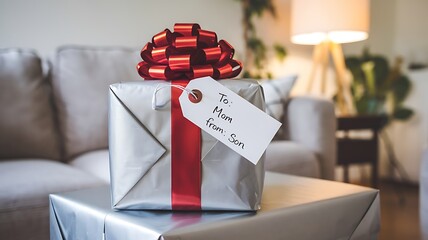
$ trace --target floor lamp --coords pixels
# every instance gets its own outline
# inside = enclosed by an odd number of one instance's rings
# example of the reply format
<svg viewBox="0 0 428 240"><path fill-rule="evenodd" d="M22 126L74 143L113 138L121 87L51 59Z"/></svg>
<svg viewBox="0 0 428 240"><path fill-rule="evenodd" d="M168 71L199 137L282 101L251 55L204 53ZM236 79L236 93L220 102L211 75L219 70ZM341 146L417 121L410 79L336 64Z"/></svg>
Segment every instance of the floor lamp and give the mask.
<svg viewBox="0 0 428 240"><path fill-rule="evenodd" d="M361 41L368 38L369 20L369 0L292 0L291 5L291 41L296 44L315 45L313 53L313 65L309 76L308 87L308 92L312 91L314 79L318 69L321 68L321 93L325 95L326 87L326 76L329 63L329 55L332 58L336 72L337 102L338 109L341 114L350 114L352 110L352 97L349 91L349 86L345 80L346 70L342 49L340 44Z"/></svg>

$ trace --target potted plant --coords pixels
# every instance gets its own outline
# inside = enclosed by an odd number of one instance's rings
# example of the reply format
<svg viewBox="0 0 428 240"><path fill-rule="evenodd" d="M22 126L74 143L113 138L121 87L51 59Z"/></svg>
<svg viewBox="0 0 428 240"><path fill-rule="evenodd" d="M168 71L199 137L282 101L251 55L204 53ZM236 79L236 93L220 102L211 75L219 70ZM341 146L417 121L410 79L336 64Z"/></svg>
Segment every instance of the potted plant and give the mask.
<svg viewBox="0 0 428 240"><path fill-rule="evenodd" d="M265 70L264 66L266 66L267 53L269 49L263 41L262 39L257 36L256 29L253 21L255 16L260 17L266 12L270 13L274 17L276 17L275 7L272 0L237 0L241 2L243 18L242 19L244 44L245 44L244 63L247 68L243 73L244 78L262 79L263 78L271 79L273 77L271 73ZM282 61L286 56L286 48L280 44L275 43L272 48L277 58Z"/></svg>
<svg viewBox="0 0 428 240"><path fill-rule="evenodd" d="M365 116L370 115L381 116L384 121L382 125L383 130L389 123L395 120L404 121L409 119L414 113L412 109L404 106L404 102L411 90L411 83L406 75L403 74L401 70L402 58L397 58L391 67L388 62L387 58L381 55L374 55L370 53L368 49L364 49L361 56L350 56L345 59L346 66L352 74L353 79L350 90L357 116ZM380 137L384 141L389 161L392 167L396 169L403 180L409 179L404 169L398 162L391 142L386 131L380 131Z"/></svg>
<svg viewBox="0 0 428 240"><path fill-rule="evenodd" d="M345 58L346 67L351 71L353 77L353 81L351 85L351 93L353 97L353 101L357 114L369 115L376 114L386 115L388 122L395 120L407 120L413 115L413 111L402 104L410 92L411 87L411 83L407 77L401 71L402 58L397 58L392 68L385 57L380 55L372 55L366 48L362 55L358 57L354 56Z"/></svg>

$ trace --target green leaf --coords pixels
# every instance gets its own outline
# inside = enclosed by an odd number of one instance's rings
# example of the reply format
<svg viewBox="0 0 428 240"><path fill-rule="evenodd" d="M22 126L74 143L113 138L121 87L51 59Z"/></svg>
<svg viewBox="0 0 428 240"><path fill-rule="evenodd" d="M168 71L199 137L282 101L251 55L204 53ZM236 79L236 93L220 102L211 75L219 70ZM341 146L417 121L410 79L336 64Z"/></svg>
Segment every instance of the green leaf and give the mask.
<svg viewBox="0 0 428 240"><path fill-rule="evenodd" d="M376 87L375 80L376 82L376 77L374 73L374 69L375 65L373 61L366 61L368 62L363 62L361 65L362 70L363 70L366 82L366 86L368 94L371 96L375 96L376 92Z"/></svg>
<svg viewBox="0 0 428 240"><path fill-rule="evenodd" d="M347 57L345 60L346 67L349 69L353 77L354 82L361 83L359 84L364 84L365 82L364 78L365 80L364 74L361 68L361 63L362 63L359 58L355 57Z"/></svg>
<svg viewBox="0 0 428 240"><path fill-rule="evenodd" d="M248 39L247 44L248 48L252 50L255 67L260 70L261 69L263 68L263 63L266 59L266 47L262 40L256 37L252 37Z"/></svg>
<svg viewBox="0 0 428 240"><path fill-rule="evenodd" d="M274 44L273 47L273 49L277 58L281 61L283 61L285 58L287 54L286 48L283 46L279 44Z"/></svg>
<svg viewBox="0 0 428 240"><path fill-rule="evenodd" d="M248 0L248 8L251 13L260 17L266 11L267 11L272 14L272 16L276 17L276 14L274 6L272 0Z"/></svg>
<svg viewBox="0 0 428 240"><path fill-rule="evenodd" d="M266 51L266 47L261 39L260 39L256 37L252 37L248 39L247 43L249 48L254 51L257 52L261 52Z"/></svg>
<svg viewBox="0 0 428 240"><path fill-rule="evenodd" d="M253 74L247 71L244 71L243 76L243 78L256 79L262 79L262 77L259 73Z"/></svg>
<svg viewBox="0 0 428 240"><path fill-rule="evenodd" d="M368 48L366 45L363 49L363 50L361 58L362 61L370 61L370 60L372 56L370 52L369 46Z"/></svg>
<svg viewBox="0 0 428 240"><path fill-rule="evenodd" d="M403 75L394 80L394 81L392 85L392 89L394 96L395 104L399 105L405 100L409 93L411 88L411 83L407 77Z"/></svg>
<svg viewBox="0 0 428 240"><path fill-rule="evenodd" d="M244 71L243 74L243 78L251 78L251 76L250 72L246 71Z"/></svg>
<svg viewBox="0 0 428 240"><path fill-rule="evenodd" d="M355 101L355 106L358 114L368 114L368 110L369 100L366 95L361 98L359 99L354 99Z"/></svg>
<svg viewBox="0 0 428 240"><path fill-rule="evenodd" d="M255 27L252 21L248 20L247 25L249 31L251 35L255 35Z"/></svg>
<svg viewBox="0 0 428 240"><path fill-rule="evenodd" d="M373 70L375 81L375 85L377 89L382 88L382 86L387 85L387 82L388 76L390 72L390 68L388 62L386 58L381 56L373 56L370 61L373 62L374 66Z"/></svg>
<svg viewBox="0 0 428 240"><path fill-rule="evenodd" d="M398 120L402 120L403 121L408 119L414 114L413 110L405 107L398 107L394 112L393 114L393 118Z"/></svg>
<svg viewBox="0 0 428 240"><path fill-rule="evenodd" d="M251 78L254 79L262 79L262 76L259 74L254 74L256 75L252 75Z"/></svg>
<svg viewBox="0 0 428 240"><path fill-rule="evenodd" d="M333 102L337 103L338 99L338 98L337 94L334 94L332 98Z"/></svg>

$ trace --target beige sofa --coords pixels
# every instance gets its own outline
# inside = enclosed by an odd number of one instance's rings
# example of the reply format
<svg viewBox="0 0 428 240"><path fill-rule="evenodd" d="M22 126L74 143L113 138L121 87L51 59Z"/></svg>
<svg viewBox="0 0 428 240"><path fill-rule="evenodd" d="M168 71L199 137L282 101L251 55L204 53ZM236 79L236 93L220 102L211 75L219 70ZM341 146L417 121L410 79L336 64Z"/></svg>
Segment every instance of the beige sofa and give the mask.
<svg viewBox="0 0 428 240"><path fill-rule="evenodd" d="M49 239L48 208L48 194L98 186L109 183L108 158L107 100L109 84L121 81L141 80L134 67L139 60L138 51L120 48L97 48L68 46L59 49L54 61L42 61L32 50L6 49L0 50L0 239ZM273 141L267 151L266 169L285 173L329 179L333 179L335 160L335 133L336 123L332 102L306 97L291 98L284 106L286 113L282 139Z"/></svg>

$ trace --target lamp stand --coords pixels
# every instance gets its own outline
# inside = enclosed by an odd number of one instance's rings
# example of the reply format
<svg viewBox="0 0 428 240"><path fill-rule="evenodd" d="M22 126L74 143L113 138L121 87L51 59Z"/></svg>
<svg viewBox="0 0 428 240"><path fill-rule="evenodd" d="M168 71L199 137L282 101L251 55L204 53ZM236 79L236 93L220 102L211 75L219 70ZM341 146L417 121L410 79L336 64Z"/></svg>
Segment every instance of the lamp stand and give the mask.
<svg viewBox="0 0 428 240"><path fill-rule="evenodd" d="M310 74L307 88L307 92L311 92L313 87L314 81L317 71L320 66L321 70L321 92L324 96L326 93L326 83L327 71L329 63L329 56L331 55L335 68L336 77L337 95L337 104L339 113L344 115L348 115L354 112L352 101L352 96L350 92L350 82L346 78L346 69L343 52L340 44L335 43L331 41L324 41L319 44L315 46L313 54L313 62Z"/></svg>

